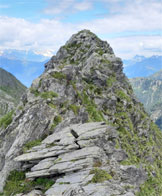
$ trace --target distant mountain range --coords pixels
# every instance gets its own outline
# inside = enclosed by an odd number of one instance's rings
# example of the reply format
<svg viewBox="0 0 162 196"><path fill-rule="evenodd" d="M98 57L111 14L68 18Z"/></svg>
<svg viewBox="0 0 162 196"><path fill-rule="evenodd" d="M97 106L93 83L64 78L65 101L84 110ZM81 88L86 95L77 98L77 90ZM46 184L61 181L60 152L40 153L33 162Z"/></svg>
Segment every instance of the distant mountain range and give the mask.
<svg viewBox="0 0 162 196"><path fill-rule="evenodd" d="M130 79L130 81L133 87L135 93L138 99L144 104L145 108L152 118L161 129L162 129L162 68L161 70L154 74L148 77L141 77Z"/></svg>
<svg viewBox="0 0 162 196"><path fill-rule="evenodd" d="M20 98L24 92L25 92L26 88L20 81L16 79L13 75L1 68L0 69L0 117L2 116L16 107L20 100Z"/></svg>
<svg viewBox="0 0 162 196"><path fill-rule="evenodd" d="M38 53L32 51L18 50L13 50L9 49L11 50L6 50L0 51L0 67L1 67L10 72L18 78L24 85L29 87L34 79L36 78L43 73L44 69L44 65L50 58L50 56L38 54ZM133 58L128 60L123 60L124 66L124 72L128 78L141 77L146 77L162 69L162 56L158 56L146 57L137 55Z"/></svg>
<svg viewBox="0 0 162 196"><path fill-rule="evenodd" d="M11 50L5 50L0 52L0 67L8 71L18 78L25 86L30 86L31 83L33 79L34 79L43 73L44 69L44 64L48 61L49 57L46 57L42 55L36 54L34 52L30 51L26 52L27 51Z"/></svg>
<svg viewBox="0 0 162 196"><path fill-rule="evenodd" d="M41 62L45 61L49 59L49 56L42 55L30 50L27 51L25 50L8 49L5 49L7 50L0 51L0 56L2 56L8 59L15 60L28 61Z"/></svg>
<svg viewBox="0 0 162 196"><path fill-rule="evenodd" d="M125 74L126 74L128 78L141 77L146 77L152 74L153 74L161 69L162 69L162 56L156 56L148 57L140 56L136 55L133 59L123 61L124 65L124 70L123 70Z"/></svg>

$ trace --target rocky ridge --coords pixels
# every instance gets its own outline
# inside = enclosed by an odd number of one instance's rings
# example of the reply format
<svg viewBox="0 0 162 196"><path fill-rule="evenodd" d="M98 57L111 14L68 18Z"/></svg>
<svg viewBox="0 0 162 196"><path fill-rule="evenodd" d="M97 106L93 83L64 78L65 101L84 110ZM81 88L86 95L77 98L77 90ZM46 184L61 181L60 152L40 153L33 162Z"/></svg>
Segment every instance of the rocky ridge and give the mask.
<svg viewBox="0 0 162 196"><path fill-rule="evenodd" d="M162 70L161 70L150 76L145 78L143 77L136 78L130 79L131 84L138 99L143 103L146 110L157 125L162 129L162 108L161 110L162 102Z"/></svg>
<svg viewBox="0 0 162 196"><path fill-rule="evenodd" d="M13 75L1 68L0 69L0 117L4 115L14 109L18 104L23 93L25 92L26 88L26 87L17 80Z"/></svg>
<svg viewBox="0 0 162 196"><path fill-rule="evenodd" d="M28 194L31 190L34 194L39 191L39 195L58 196L70 196L74 195L81 196L107 196L118 195L133 196L139 191L138 195L157 195L161 193L160 185L162 181L160 172L161 164L161 134L160 132L145 112L142 105L135 98L131 87L127 79L123 73L122 61L114 55L113 51L107 42L102 41L94 34L87 30L84 30L74 35L70 39L45 66L45 72L38 78L33 83L19 105L23 109L17 111L11 124L0 132L0 192L4 191L1 195L15 195L19 193ZM13 180L17 182L14 186Z"/></svg>

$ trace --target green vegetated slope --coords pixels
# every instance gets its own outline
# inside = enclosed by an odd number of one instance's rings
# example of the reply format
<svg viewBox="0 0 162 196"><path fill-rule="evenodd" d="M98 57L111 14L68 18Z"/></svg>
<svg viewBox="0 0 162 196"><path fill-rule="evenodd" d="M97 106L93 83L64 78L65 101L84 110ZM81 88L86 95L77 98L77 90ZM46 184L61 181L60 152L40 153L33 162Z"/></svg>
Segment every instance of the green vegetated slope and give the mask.
<svg viewBox="0 0 162 196"><path fill-rule="evenodd" d="M85 30L72 36L72 37L45 66L45 73L37 79L29 90L26 101L24 105L22 113L11 125L7 130L7 138L12 129L16 129L14 124L18 118L21 123L20 129L25 123L26 129L17 133L22 134L27 130L28 138L21 145L20 149L15 148L14 152L17 152L16 157L22 153L25 145L25 149L39 145L46 135L54 133L63 127L70 124L104 121L108 125L112 126L118 132L117 136L112 135L106 143L115 145L115 149L121 149L126 153L126 157L122 160L117 161L117 164L126 166L133 165L139 168L143 168L147 177L145 181L140 187L132 188L132 194L139 196L160 196L162 192L162 133L152 121L144 109L142 104L135 99L132 88L122 71L123 68L121 60L115 56L109 44L101 40L94 34L89 31ZM20 168L13 166L17 171L15 177L11 172L4 188L4 195L12 195L13 188L16 193L27 192L31 181L27 180L24 174L30 170L30 166L22 175ZM98 162L90 173L95 175L89 183L99 183L107 181L114 182L118 185L124 183L124 176L121 176L115 181L115 170L111 174L108 174L100 168L103 163L105 168L115 167L112 160L107 159L106 163ZM47 189L46 177L40 176L43 187L44 193ZM23 115L27 114L33 117L28 122L24 121ZM36 186L39 180L36 177L32 182L32 189ZM55 182L55 176L49 176L49 185L51 180ZM44 128L40 122L46 120L44 124L50 121ZM12 160L6 159L6 163L12 164ZM150 82L146 82L145 86L149 89ZM129 188L125 186L124 190L126 194ZM57 144L53 144L47 147L51 148ZM3 173L6 168L2 166ZM98 146L97 141L100 138L95 138ZM21 185L21 184L24 184L24 190ZM45 113L49 114L44 117ZM31 137L29 134L31 131ZM61 161L60 159L55 161Z"/></svg>
<svg viewBox="0 0 162 196"><path fill-rule="evenodd" d="M162 129L162 70L160 70L160 71L148 77L144 78L136 78L130 79L131 84L138 99L143 103L145 107L147 112L151 115L151 117L160 128Z"/></svg>
<svg viewBox="0 0 162 196"><path fill-rule="evenodd" d="M0 69L0 116L2 116L6 114L8 112L15 108L18 103L19 103L20 99L20 98L24 93L26 89L26 87L11 74L3 69L1 67Z"/></svg>

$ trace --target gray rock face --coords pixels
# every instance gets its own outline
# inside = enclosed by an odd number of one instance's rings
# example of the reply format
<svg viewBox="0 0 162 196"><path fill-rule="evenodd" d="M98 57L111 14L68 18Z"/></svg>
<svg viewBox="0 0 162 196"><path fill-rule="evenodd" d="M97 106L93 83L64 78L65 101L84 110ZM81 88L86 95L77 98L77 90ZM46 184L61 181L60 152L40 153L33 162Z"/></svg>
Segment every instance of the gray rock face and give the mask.
<svg viewBox="0 0 162 196"><path fill-rule="evenodd" d="M13 168L14 167L15 169L20 167L20 164L16 164L18 163L13 161L14 157L18 155L22 150L23 145L29 141L30 140L40 138L45 132L48 126L50 121L49 118L51 114L48 106L41 103L39 103L30 108L27 108L24 114L22 112L16 116L15 117L13 123L5 130L1 132L0 133L0 149L1 147L0 154L0 167L1 171L0 172L0 176L2 176L0 183L0 189L2 192L2 188L5 182L5 180L9 173Z"/></svg>
<svg viewBox="0 0 162 196"><path fill-rule="evenodd" d="M95 122L93 123L77 124L66 127L58 132L55 132L42 141L42 145L34 147L29 152L19 156L14 159L17 162L22 162L22 164L36 163L31 167L31 171L26 173L26 178L36 178L42 176L57 176L57 182L44 194L48 196L58 195L56 196L67 195L78 195L82 196L95 195L112 195L117 184L120 184L117 193L120 194L125 191L124 187L128 184L137 189L139 185L145 181L146 177L144 170L136 168L135 166L120 166L119 162L127 158L124 156L120 156L120 153L125 156L125 152L121 149L115 149L115 141L113 144L109 144L109 138L113 141L118 138L117 130L110 126L104 124L104 122ZM112 169L117 173L113 174L116 177L111 179L95 185L91 182L95 174L90 173L95 169L112 174ZM111 154L116 154L117 151L120 157L111 156Z"/></svg>
<svg viewBox="0 0 162 196"><path fill-rule="evenodd" d="M29 193L27 194L19 193L21 194L17 194L14 196L43 196L43 193L41 191L37 190L34 190Z"/></svg>
<svg viewBox="0 0 162 196"><path fill-rule="evenodd" d="M33 184L40 178L48 178L55 182L52 186L43 190L46 196L70 196L74 195L87 196L103 196L122 195L133 196L139 189L140 185L146 181L147 177L144 167L149 170L152 160L156 165L156 172L159 165L159 161L161 157L157 149L160 145L160 140L156 131L148 116L143 109L142 105L135 99L131 86L122 71L122 61L115 56L109 44L101 40L95 35L89 31L83 30L71 38L45 66L45 72L38 78L33 83L31 87L24 96L20 105L24 107L21 111L17 109L12 123L4 130L0 130L0 191L3 191L4 185L11 170L23 170L26 175L26 179L33 180ZM134 165L141 165L139 169Z"/></svg>

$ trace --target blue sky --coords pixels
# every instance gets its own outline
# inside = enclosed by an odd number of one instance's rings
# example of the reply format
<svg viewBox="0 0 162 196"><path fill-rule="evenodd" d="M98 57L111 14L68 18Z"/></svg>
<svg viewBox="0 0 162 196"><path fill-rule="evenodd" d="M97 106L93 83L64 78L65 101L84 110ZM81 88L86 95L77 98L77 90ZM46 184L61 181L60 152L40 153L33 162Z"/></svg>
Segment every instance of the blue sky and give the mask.
<svg viewBox="0 0 162 196"><path fill-rule="evenodd" d="M64 44L69 39L71 35L83 29L89 29L96 34L102 39L106 40L112 47L116 55L124 59L129 59L136 55L152 56L153 55L162 55L162 4L161 0L134 0L136 1L128 0L0 0L0 55L5 49L32 50L39 54L45 55L49 57L56 53L60 46Z"/></svg>
<svg viewBox="0 0 162 196"><path fill-rule="evenodd" d="M63 43L74 33L82 29L89 29L103 39L107 40L113 48L116 54L122 58L130 58L136 54L141 55L150 56L156 54L161 56L162 50L162 37L161 39L162 31L162 4L160 0L135 0L137 1L128 0L53 0L0 0L0 24L1 28L0 35L0 50L7 49L23 49L28 50L30 49L46 55L53 55Z"/></svg>

